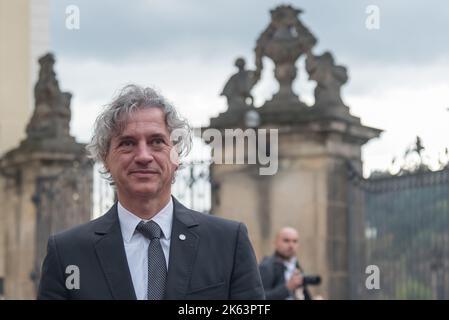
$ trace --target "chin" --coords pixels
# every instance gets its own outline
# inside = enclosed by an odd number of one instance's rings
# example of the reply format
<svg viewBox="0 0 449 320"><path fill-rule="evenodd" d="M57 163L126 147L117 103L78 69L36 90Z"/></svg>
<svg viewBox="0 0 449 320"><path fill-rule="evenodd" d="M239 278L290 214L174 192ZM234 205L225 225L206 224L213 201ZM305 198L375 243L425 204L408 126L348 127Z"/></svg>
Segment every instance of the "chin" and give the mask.
<svg viewBox="0 0 449 320"><path fill-rule="evenodd" d="M136 194L142 196L156 196L159 192L158 188L146 186L147 187L139 187L131 188L132 192L132 194Z"/></svg>

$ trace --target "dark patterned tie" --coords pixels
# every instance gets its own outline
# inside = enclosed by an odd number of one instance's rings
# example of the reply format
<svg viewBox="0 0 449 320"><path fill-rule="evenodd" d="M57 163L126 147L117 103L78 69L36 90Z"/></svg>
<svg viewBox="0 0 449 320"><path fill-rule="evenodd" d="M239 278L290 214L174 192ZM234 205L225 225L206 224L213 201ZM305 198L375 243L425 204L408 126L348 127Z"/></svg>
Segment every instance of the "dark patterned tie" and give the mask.
<svg viewBox="0 0 449 320"><path fill-rule="evenodd" d="M156 222L152 221L145 222L141 221L135 229L150 240L150 243L148 249L148 276L147 299L150 300L160 300L164 298L167 274L167 269L165 257L160 243L160 239L163 235L162 230Z"/></svg>

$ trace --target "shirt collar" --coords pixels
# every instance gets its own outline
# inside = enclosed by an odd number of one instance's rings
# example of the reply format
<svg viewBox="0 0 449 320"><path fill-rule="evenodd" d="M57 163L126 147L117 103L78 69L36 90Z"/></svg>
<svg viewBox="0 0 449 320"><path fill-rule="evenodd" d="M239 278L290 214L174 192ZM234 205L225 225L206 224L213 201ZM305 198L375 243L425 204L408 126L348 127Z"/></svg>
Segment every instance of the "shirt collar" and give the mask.
<svg viewBox="0 0 449 320"><path fill-rule="evenodd" d="M284 265L289 269L294 269L296 268L296 264L297 260L296 257L293 257L288 260L284 261Z"/></svg>
<svg viewBox="0 0 449 320"><path fill-rule="evenodd" d="M123 240L126 242L129 242L134 234L136 228L138 224L142 221L149 221L140 218L122 206L119 201L117 207L118 212L118 216L122 233ZM162 230L165 239L170 240L171 234L172 225L173 217L173 201L171 197L166 206L161 209L151 220L152 220L158 224Z"/></svg>

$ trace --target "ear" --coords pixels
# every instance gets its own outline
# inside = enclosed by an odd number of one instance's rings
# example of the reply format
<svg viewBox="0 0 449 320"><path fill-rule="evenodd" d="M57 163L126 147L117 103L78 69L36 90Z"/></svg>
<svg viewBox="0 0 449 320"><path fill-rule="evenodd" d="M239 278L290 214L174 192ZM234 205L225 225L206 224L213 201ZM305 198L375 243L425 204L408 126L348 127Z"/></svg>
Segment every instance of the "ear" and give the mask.
<svg viewBox="0 0 449 320"><path fill-rule="evenodd" d="M107 157L106 155L105 160L104 158L102 162L104 169L108 172L110 172L109 165L108 167L107 161Z"/></svg>
<svg viewBox="0 0 449 320"><path fill-rule="evenodd" d="M175 166L175 172L179 167L180 159L179 157L178 150L176 146L172 146L170 150L170 154L169 155L171 164Z"/></svg>

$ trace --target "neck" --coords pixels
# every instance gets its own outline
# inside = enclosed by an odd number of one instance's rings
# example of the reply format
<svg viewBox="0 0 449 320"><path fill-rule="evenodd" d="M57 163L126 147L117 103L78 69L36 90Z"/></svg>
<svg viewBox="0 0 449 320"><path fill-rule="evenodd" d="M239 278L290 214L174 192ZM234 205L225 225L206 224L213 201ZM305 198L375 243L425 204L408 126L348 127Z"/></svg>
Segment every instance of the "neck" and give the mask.
<svg viewBox="0 0 449 320"><path fill-rule="evenodd" d="M289 261L295 256L291 256L289 257L284 255L277 251L275 251L275 256L276 256L282 260L285 261Z"/></svg>
<svg viewBox="0 0 449 320"><path fill-rule="evenodd" d="M168 196L152 198L148 198L130 199L131 198L120 196L118 193L118 200L122 206L140 218L144 220L149 220L153 218L157 213L167 205L170 200L170 193Z"/></svg>

